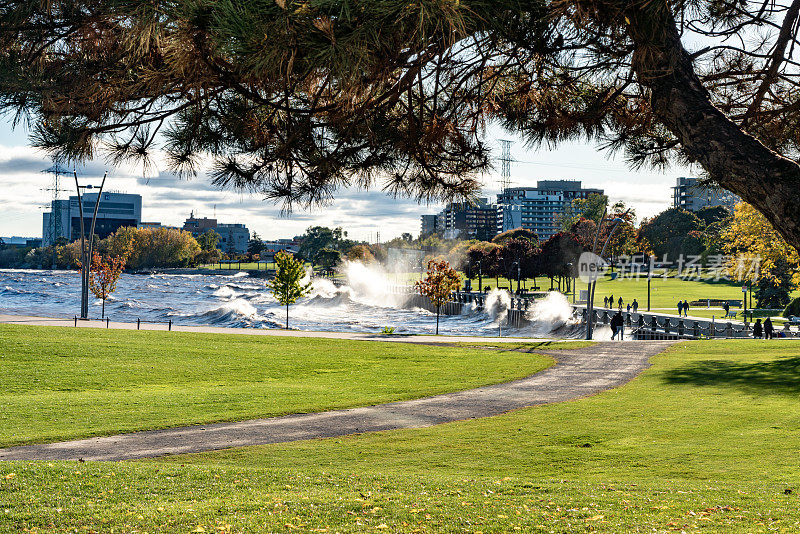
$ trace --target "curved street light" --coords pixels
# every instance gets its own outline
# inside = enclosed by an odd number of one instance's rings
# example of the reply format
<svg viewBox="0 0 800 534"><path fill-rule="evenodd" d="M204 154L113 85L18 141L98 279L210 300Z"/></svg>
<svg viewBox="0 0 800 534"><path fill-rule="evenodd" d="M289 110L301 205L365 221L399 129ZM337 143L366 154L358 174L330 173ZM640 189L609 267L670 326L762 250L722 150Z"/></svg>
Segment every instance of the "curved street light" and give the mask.
<svg viewBox="0 0 800 534"><path fill-rule="evenodd" d="M619 216L612 219L606 217L607 210L605 210L598 226L593 245L592 253L596 255L596 250L597 244L604 222L614 223L613 224L605 241L601 250L600 257L604 257L605 251L615 230L625 220ZM592 340L593 328L594 299L596 284L596 280L588 282L587 320L586 340ZM630 212L629 208L622 216L626 215Z"/></svg>

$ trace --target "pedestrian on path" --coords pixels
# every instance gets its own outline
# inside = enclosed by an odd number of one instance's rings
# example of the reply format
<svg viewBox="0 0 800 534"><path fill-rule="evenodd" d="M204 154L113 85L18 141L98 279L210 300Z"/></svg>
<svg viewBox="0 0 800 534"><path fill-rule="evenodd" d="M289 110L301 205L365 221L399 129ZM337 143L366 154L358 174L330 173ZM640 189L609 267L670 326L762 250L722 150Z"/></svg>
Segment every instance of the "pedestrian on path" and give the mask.
<svg viewBox="0 0 800 534"><path fill-rule="evenodd" d="M774 329L771 318L767 317L763 324L764 332L764 339L774 339Z"/></svg>
<svg viewBox="0 0 800 534"><path fill-rule="evenodd" d="M608 302L608 297L604 297L604 308L608 308L609 307Z"/></svg>
<svg viewBox="0 0 800 534"><path fill-rule="evenodd" d="M683 304L684 317L688 317L689 303L687 299Z"/></svg>
<svg viewBox="0 0 800 534"><path fill-rule="evenodd" d="M609 298L608 308L612 308L614 304L614 298L612 293Z"/></svg>
<svg viewBox="0 0 800 534"><path fill-rule="evenodd" d="M623 340L624 334L624 321L620 310L612 318L610 324L612 331L612 341L619 334L619 341Z"/></svg>
<svg viewBox="0 0 800 534"><path fill-rule="evenodd" d="M680 316L682 315L683 307L683 301L679 300L678 305L677 303L678 315Z"/></svg>
<svg viewBox="0 0 800 534"><path fill-rule="evenodd" d="M762 325L760 317L756 322L753 327L753 337L756 339L760 339L762 336Z"/></svg>
<svg viewBox="0 0 800 534"><path fill-rule="evenodd" d="M618 300L618 307L620 312L623 306L623 300L621 296Z"/></svg>
<svg viewBox="0 0 800 534"><path fill-rule="evenodd" d="M730 306L728 302L727 301L723 304L723 308L726 316L728 315L730 310Z"/></svg>
<svg viewBox="0 0 800 534"><path fill-rule="evenodd" d="M631 303L628 303L627 306L627 313L631 313Z"/></svg>
<svg viewBox="0 0 800 534"><path fill-rule="evenodd" d="M637 313L639 304L638 303L636 299L634 299L632 304L634 313Z"/></svg>

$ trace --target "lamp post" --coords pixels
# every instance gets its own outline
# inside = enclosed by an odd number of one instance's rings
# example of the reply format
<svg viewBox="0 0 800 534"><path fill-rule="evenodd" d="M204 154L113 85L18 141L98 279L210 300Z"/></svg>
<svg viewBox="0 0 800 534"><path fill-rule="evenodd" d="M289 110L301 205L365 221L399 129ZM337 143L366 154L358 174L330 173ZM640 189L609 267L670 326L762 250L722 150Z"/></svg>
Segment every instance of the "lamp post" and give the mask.
<svg viewBox="0 0 800 534"><path fill-rule="evenodd" d="M100 187L98 189L97 197L93 211L88 242L88 248L85 232L82 190L90 190L95 188L91 185L80 185L78 181L77 172L73 171L78 199L80 223L81 243L81 307L80 318L84 320L88 319L88 301L90 269L94 242L93 244L97 216L100 200L107 173L104 174Z"/></svg>
<svg viewBox="0 0 800 534"><path fill-rule="evenodd" d="M603 257L607 246L614 232L618 226L624 220L620 217L616 217L612 219L606 219L607 210L605 210L598 226L593 245L592 253L596 255L596 248L602 228L604 222L610 222L614 224L611 228L600 253L600 257ZM592 340L593 320L593 303L596 284L596 280L591 280L588 285L587 321L586 340ZM622 216L626 215L631 210L627 210Z"/></svg>
<svg viewBox="0 0 800 534"><path fill-rule="evenodd" d="M651 281L655 264L655 260L653 256L650 256L650 263L648 271L647 290L647 311L650 312L651 310Z"/></svg>
<svg viewBox="0 0 800 534"><path fill-rule="evenodd" d="M571 281L570 290L571 288L573 304L575 304L575 274L573 268L573 263L569 262L568 264L567 262L567 267Z"/></svg>

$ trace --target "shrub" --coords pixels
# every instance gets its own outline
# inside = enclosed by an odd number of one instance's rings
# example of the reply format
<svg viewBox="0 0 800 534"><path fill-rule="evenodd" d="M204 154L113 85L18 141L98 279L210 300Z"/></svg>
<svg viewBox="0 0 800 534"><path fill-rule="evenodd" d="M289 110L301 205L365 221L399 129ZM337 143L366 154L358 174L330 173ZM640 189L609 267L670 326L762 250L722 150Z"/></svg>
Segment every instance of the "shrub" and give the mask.
<svg viewBox="0 0 800 534"><path fill-rule="evenodd" d="M783 312L783 317L796 316L800 316L800 297L797 297L790 301L790 302L786 307Z"/></svg>

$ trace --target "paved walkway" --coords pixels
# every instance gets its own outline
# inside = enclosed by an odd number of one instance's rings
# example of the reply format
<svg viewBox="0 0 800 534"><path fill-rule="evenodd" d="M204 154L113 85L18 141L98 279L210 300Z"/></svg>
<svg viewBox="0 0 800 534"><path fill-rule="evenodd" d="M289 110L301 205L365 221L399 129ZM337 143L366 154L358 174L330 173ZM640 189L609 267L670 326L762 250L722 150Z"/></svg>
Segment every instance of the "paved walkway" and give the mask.
<svg viewBox="0 0 800 534"><path fill-rule="evenodd" d="M498 415L514 409L584 397L628 382L649 365L649 358L663 351L674 342L634 341L629 343L603 342L586 348L549 352L557 361L556 365L529 377L507 383L419 399L344 410L286 416L237 422L193 426L37 445L0 449L0 460L89 460L114 461L215 450L236 447L334 437L358 433L398 429L420 428L453 421Z"/></svg>
<svg viewBox="0 0 800 534"><path fill-rule="evenodd" d="M493 337L477 336L391 335L383 335L375 333L358 333L249 328L239 328L204 326L189 326L172 324L172 331L265 336L318 338L350 340L396 342L425 344L463 342L490 342L525 343L545 341L558 343L560 341L546 338ZM75 321L71 318L57 318L13 315L0 313L0 323L45 326L54 326L90 328L137 330L137 323L112 322L108 323L99 320ZM155 330L164 331L168 330L168 323L148 323L142 322L141 330Z"/></svg>

